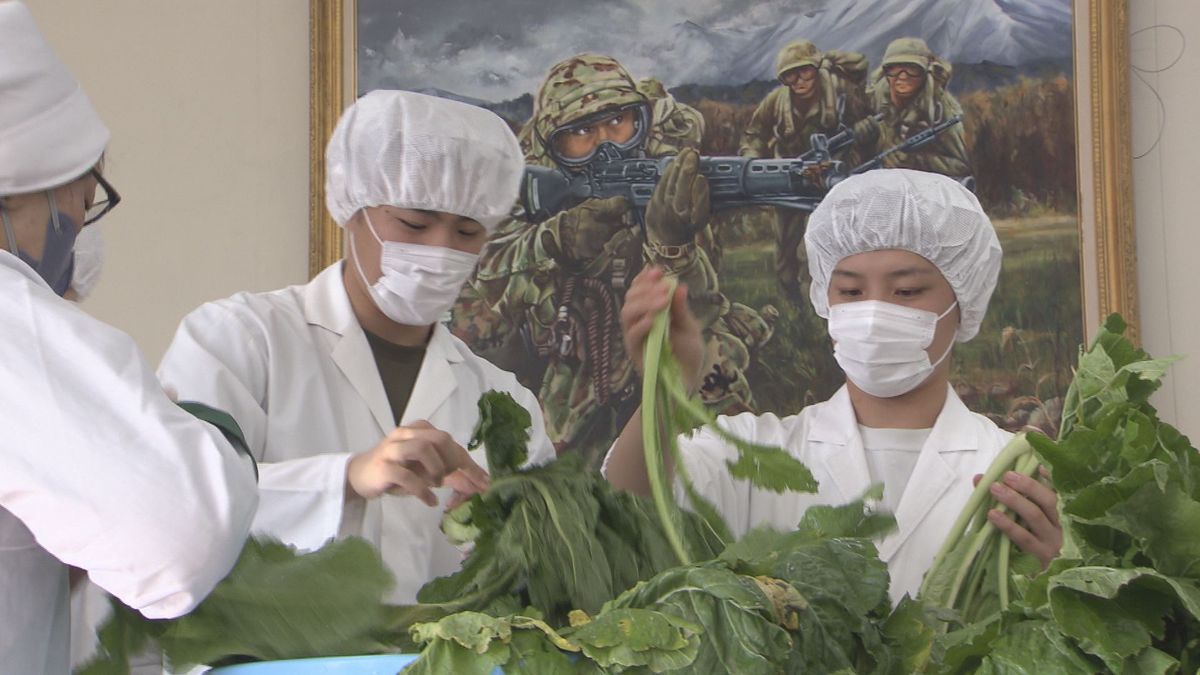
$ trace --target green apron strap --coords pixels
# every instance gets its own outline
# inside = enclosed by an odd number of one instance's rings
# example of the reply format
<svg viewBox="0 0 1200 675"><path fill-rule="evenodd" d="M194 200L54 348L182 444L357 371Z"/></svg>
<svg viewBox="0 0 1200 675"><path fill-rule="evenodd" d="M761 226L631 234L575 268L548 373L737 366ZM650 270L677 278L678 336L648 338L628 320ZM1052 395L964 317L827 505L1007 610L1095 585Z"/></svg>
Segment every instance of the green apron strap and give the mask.
<svg viewBox="0 0 1200 675"><path fill-rule="evenodd" d="M229 413L195 401L178 401L178 406L198 419L204 421L220 430L230 444L240 453L250 458L257 480L258 476L257 463L247 446L243 432L237 422Z"/></svg>

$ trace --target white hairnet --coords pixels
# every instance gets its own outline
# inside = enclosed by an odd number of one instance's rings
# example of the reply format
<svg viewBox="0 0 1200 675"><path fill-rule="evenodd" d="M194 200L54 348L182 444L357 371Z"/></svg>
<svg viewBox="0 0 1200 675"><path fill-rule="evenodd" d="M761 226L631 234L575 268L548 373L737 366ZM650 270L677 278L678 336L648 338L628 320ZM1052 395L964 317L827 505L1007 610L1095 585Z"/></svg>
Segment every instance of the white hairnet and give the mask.
<svg viewBox="0 0 1200 675"><path fill-rule="evenodd" d="M812 280L810 294L817 315L829 317L828 287L833 270L843 258L874 250L899 249L915 253L934 263L952 287L962 313L956 339L963 343L977 334L1000 272L1002 251L993 226L973 194L956 180L937 174L900 169L881 169L850 177L833 188L810 217L804 237Z"/></svg>
<svg viewBox="0 0 1200 675"><path fill-rule="evenodd" d="M60 186L76 179L97 163L109 141L110 135L77 82L58 59L44 39L25 4L15 1L0 1L0 195L5 196L39 191Z"/></svg>
<svg viewBox="0 0 1200 675"><path fill-rule="evenodd" d="M490 111L468 104L406 91L375 90L362 97L343 113L326 149L326 204L335 221L343 226L361 208L383 205L446 212L476 220L490 232L509 214L517 196L525 165L517 139L504 121Z"/></svg>

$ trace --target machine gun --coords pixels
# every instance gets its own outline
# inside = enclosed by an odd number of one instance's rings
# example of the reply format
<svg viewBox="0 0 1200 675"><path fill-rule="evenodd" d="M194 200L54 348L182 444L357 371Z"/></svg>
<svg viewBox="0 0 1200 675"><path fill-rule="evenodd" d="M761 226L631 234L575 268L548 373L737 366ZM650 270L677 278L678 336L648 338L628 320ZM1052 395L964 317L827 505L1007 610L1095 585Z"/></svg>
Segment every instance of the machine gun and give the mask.
<svg viewBox="0 0 1200 675"><path fill-rule="evenodd" d="M833 156L855 143L854 131L845 127L837 135L812 134L810 151L795 158L755 159L744 157L700 157L699 172L709 181L710 203L713 210L751 206L769 206L812 211L833 186L850 175L878 168L889 155L922 147L938 135L961 121L961 116L955 116L912 136L851 171ZM519 198L524 221L539 222L592 198L626 197L639 215L644 213L659 180L675 157L622 159L618 157L601 156L578 172L531 165L526 168Z"/></svg>

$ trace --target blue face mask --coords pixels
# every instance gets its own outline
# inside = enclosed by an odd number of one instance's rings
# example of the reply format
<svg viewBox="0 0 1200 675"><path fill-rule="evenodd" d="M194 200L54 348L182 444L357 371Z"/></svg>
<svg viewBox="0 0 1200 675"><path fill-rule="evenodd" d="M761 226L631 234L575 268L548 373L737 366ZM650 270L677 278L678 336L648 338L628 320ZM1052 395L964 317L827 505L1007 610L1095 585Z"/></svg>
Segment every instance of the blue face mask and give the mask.
<svg viewBox="0 0 1200 675"><path fill-rule="evenodd" d="M63 296L69 288L73 277L74 259L74 247L78 229L73 220L69 216L59 213L52 194L46 192L51 215L46 227L45 246L40 260L34 259L16 245L16 240L7 211L0 206L0 215L2 219L9 248L23 261L35 270L47 283L56 294Z"/></svg>

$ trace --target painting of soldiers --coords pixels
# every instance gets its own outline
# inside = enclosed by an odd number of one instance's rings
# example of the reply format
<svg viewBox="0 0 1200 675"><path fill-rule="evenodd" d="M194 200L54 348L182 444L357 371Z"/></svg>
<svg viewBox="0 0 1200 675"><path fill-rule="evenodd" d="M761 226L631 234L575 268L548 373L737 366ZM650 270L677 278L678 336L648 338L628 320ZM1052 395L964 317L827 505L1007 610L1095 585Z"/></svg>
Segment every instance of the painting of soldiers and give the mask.
<svg viewBox="0 0 1200 675"><path fill-rule="evenodd" d="M638 402L640 384L620 338L619 316L628 284L645 265L663 266L688 286L690 304L703 323L708 357L702 397L715 412L792 413L833 393L844 378L833 358L824 324L810 309L802 242L809 214L832 185L857 171L896 166L945 174L972 188L995 225L1006 256L1000 282L979 339L957 351L953 383L963 401L1009 428L1019 428L1035 410L1052 410L1063 394L1082 332L1071 0L1022 0L1029 12L985 0L713 0L620 0L604 3L497 0L484 4L453 0L358 0L357 70L360 93L376 88L409 89L482 106L505 118L520 140L527 166L521 201L485 248L473 277L448 322L454 333L536 393L557 450L583 454L596 465ZM709 200L695 199L685 186L707 183ZM677 212L651 208L669 197ZM665 195L668 171L676 191Z"/></svg>

